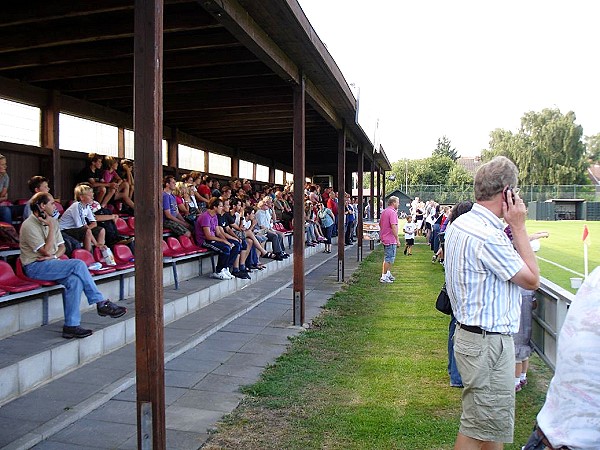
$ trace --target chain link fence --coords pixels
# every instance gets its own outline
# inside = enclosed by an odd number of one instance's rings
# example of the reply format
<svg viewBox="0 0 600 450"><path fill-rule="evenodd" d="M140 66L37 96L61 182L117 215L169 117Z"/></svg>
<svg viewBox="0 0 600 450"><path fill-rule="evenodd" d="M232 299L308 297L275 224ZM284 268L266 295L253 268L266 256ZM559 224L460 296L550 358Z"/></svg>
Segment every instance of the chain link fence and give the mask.
<svg viewBox="0 0 600 450"><path fill-rule="evenodd" d="M600 186L586 185L546 185L538 186L533 185L529 186L521 186L520 196L527 202L538 201L542 202L552 199L582 199L588 201L600 201ZM474 200L473 186L420 185L409 185L406 187L402 187L399 189L411 198L419 197L422 201L433 200L441 204L454 204L461 201Z"/></svg>

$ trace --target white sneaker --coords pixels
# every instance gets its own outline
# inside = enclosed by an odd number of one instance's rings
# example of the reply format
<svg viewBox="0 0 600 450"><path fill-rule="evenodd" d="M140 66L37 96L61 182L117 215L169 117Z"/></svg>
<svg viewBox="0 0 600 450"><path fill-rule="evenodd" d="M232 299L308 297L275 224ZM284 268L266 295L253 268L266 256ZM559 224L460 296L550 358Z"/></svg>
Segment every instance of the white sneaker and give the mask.
<svg viewBox="0 0 600 450"><path fill-rule="evenodd" d="M386 275L384 275L380 278L380 282L383 283L393 283L393 281Z"/></svg>
<svg viewBox="0 0 600 450"><path fill-rule="evenodd" d="M392 281L395 281L395 277L389 272L386 273L388 274L386 274L388 278Z"/></svg>
<svg viewBox="0 0 600 450"><path fill-rule="evenodd" d="M232 279L234 278L233 275L232 276L227 268L223 268L220 274L222 274L225 278L222 279Z"/></svg>
<svg viewBox="0 0 600 450"><path fill-rule="evenodd" d="M225 275L224 276L223 271L222 271L218 273L213 273L211 274L211 278L222 280L226 280L230 279Z"/></svg>

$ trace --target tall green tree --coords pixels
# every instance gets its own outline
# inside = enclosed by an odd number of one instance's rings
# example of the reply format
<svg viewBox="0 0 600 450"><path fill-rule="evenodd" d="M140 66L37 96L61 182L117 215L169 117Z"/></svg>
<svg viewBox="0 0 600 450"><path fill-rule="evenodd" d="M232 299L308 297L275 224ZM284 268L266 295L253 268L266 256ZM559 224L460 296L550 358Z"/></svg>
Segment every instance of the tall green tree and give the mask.
<svg viewBox="0 0 600 450"><path fill-rule="evenodd" d="M431 156L444 156L448 157L454 161L455 161L460 157L457 153L457 149L452 147L450 139L449 140L445 134L442 138L438 138L437 144Z"/></svg>
<svg viewBox="0 0 600 450"><path fill-rule="evenodd" d="M586 168L585 147L582 141L583 133L583 128L575 123L576 117L574 112L563 114L557 109L545 109L540 112L527 112L521 120L521 127L516 145L521 148L520 152L514 155L522 177L521 182L525 184L548 184L552 185L565 184L586 184Z"/></svg>
<svg viewBox="0 0 600 450"><path fill-rule="evenodd" d="M585 151L585 146L582 141L583 131L582 127L575 123L576 118L573 112L562 114L559 109L545 109L540 112L527 112L521 119L521 126L517 133L501 129L497 129L490 133L490 148L482 152L482 160L487 161L498 155L506 156L514 162L519 169L520 184L529 185L587 184L586 172L587 162Z"/></svg>
<svg viewBox="0 0 600 450"><path fill-rule="evenodd" d="M465 188L472 185L474 180L472 174L468 172L465 168L457 164L455 164L451 169L448 175L447 182L446 184L450 186L458 186L464 189Z"/></svg>

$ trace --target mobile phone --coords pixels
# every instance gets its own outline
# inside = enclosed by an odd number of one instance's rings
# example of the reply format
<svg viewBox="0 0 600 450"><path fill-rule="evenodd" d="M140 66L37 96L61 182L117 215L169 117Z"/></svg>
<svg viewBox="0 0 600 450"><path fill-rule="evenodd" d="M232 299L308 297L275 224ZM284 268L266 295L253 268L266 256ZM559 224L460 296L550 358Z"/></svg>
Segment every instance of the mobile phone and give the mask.
<svg viewBox="0 0 600 450"><path fill-rule="evenodd" d="M47 216L46 216L45 212L40 210L39 215L40 218L42 219L46 219Z"/></svg>
<svg viewBox="0 0 600 450"><path fill-rule="evenodd" d="M514 205L515 203L515 197L514 195L512 186L508 186L504 188L503 194L504 200L508 208L511 204Z"/></svg>

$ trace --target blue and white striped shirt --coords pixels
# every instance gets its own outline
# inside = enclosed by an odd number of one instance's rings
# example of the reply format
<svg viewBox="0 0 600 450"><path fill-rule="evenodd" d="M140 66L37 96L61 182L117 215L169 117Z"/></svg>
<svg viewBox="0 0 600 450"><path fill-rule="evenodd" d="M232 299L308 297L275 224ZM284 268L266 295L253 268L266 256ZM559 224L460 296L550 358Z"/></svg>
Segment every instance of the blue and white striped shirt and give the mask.
<svg viewBox="0 0 600 450"><path fill-rule="evenodd" d="M521 297L519 287L510 280L525 264L504 232L502 221L488 209L476 203L471 211L460 216L447 228L445 238L445 270L446 286L451 302L454 315L459 323L474 326L478 326L487 331L508 334L514 334L519 330Z"/></svg>

